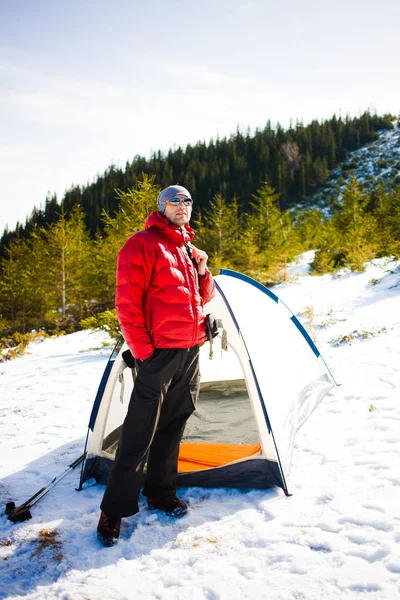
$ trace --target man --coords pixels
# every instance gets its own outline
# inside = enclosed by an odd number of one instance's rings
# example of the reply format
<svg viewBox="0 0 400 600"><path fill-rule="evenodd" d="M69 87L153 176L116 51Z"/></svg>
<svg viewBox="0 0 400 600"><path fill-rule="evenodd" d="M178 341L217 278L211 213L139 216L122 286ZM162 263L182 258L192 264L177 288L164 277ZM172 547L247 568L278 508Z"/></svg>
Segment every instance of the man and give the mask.
<svg viewBox="0 0 400 600"><path fill-rule="evenodd" d="M187 504L176 496L176 486L179 446L187 419L195 408L199 390L199 347L206 339L204 306L215 294L214 282L207 268L207 254L191 245L194 233L189 225L193 201L187 188L175 185L162 190L158 197L158 211L152 212L146 220L145 229L132 236L119 253L117 271L116 310L123 335L134 357L137 374L127 414L123 426L115 462L109 476L101 507L101 514L97 532L99 541L106 546L114 545L119 535L121 518L137 513L144 464L148 463L143 491L150 509L159 509L172 516L180 516L187 512Z"/></svg>

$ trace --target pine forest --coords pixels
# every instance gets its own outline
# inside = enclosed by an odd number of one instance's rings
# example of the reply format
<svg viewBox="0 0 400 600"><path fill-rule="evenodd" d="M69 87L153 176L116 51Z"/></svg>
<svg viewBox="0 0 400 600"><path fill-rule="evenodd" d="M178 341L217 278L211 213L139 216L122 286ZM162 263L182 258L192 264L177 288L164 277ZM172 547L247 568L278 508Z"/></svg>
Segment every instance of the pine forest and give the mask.
<svg viewBox="0 0 400 600"><path fill-rule="evenodd" d="M44 207L36 208L24 225L18 224L14 231L5 231L0 241L0 335L3 347L18 344L33 330L50 334L68 332L85 327L102 327L113 333L118 329L114 310L115 268L118 251L130 236L143 228L147 215L158 207L156 201L160 189L174 183L183 185L190 190L194 199L192 226L196 232L195 244L208 252L210 266L215 274L222 267L240 271L269 286L285 280L286 265L300 253L311 249L316 250L312 271L317 274L332 272L343 267L361 271L365 262L379 256L400 256L400 135L396 139L397 156L388 167L388 156L378 156L382 176L364 172L360 178L360 163L354 159L364 148L372 147L384 132L398 131L394 115L377 116L365 113L358 118L333 118L323 122L314 121L306 126L299 122L285 130L279 124L273 129L270 123L253 134L237 132L231 137L171 150L165 155L154 153L149 160L138 156L122 170L113 166L86 187L71 187L60 202L54 195L47 198Z"/></svg>

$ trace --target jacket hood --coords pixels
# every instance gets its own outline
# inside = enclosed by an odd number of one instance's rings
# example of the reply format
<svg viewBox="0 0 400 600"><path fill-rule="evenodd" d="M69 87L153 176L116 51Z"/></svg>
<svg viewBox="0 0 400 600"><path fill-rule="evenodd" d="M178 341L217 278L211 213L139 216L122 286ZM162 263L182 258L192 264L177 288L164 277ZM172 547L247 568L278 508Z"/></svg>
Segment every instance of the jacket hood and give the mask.
<svg viewBox="0 0 400 600"><path fill-rule="evenodd" d="M145 229L155 228L169 236L173 238L178 242L182 242L182 229L183 229L185 241L190 241L194 238L195 234L194 230L190 226L189 224L185 224L183 228L180 227L172 223L162 214L158 211L153 211L147 218L145 224Z"/></svg>

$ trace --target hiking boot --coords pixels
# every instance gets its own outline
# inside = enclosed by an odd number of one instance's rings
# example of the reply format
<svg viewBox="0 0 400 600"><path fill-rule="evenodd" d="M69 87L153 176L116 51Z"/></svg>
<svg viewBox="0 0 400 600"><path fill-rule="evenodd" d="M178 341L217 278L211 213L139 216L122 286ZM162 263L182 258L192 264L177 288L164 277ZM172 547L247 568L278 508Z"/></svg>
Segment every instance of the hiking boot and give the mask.
<svg viewBox="0 0 400 600"><path fill-rule="evenodd" d="M112 517L108 515L102 510L100 518L97 529L97 537L101 544L107 547L113 546L115 544L120 533L121 518L117 517Z"/></svg>
<svg viewBox="0 0 400 600"><path fill-rule="evenodd" d="M151 510L157 509L161 510L167 514L167 515L176 517L181 516L187 513L188 507L186 503L182 500L176 496L159 497L155 496L147 497L148 508Z"/></svg>

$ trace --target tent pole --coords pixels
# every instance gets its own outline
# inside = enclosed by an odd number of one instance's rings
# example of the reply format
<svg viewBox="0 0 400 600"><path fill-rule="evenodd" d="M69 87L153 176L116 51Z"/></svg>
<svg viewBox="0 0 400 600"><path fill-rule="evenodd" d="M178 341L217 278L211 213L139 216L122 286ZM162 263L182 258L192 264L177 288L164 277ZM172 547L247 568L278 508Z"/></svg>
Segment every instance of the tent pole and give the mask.
<svg viewBox="0 0 400 600"><path fill-rule="evenodd" d="M83 455L84 457L82 461L80 476L79 484L78 488L74 488L77 490L75 491L80 491L83 489L82 486L83 472L84 470L85 460L87 452L87 447L90 429L88 427L85 443Z"/></svg>
<svg viewBox="0 0 400 600"><path fill-rule="evenodd" d="M65 471L51 480L47 485L43 487L20 506L16 507L14 502L8 502L6 505L6 515L8 515L8 519L14 522L20 522L32 518L29 508L41 499L45 495L62 479L85 459L86 453L85 451L84 453L69 465Z"/></svg>

